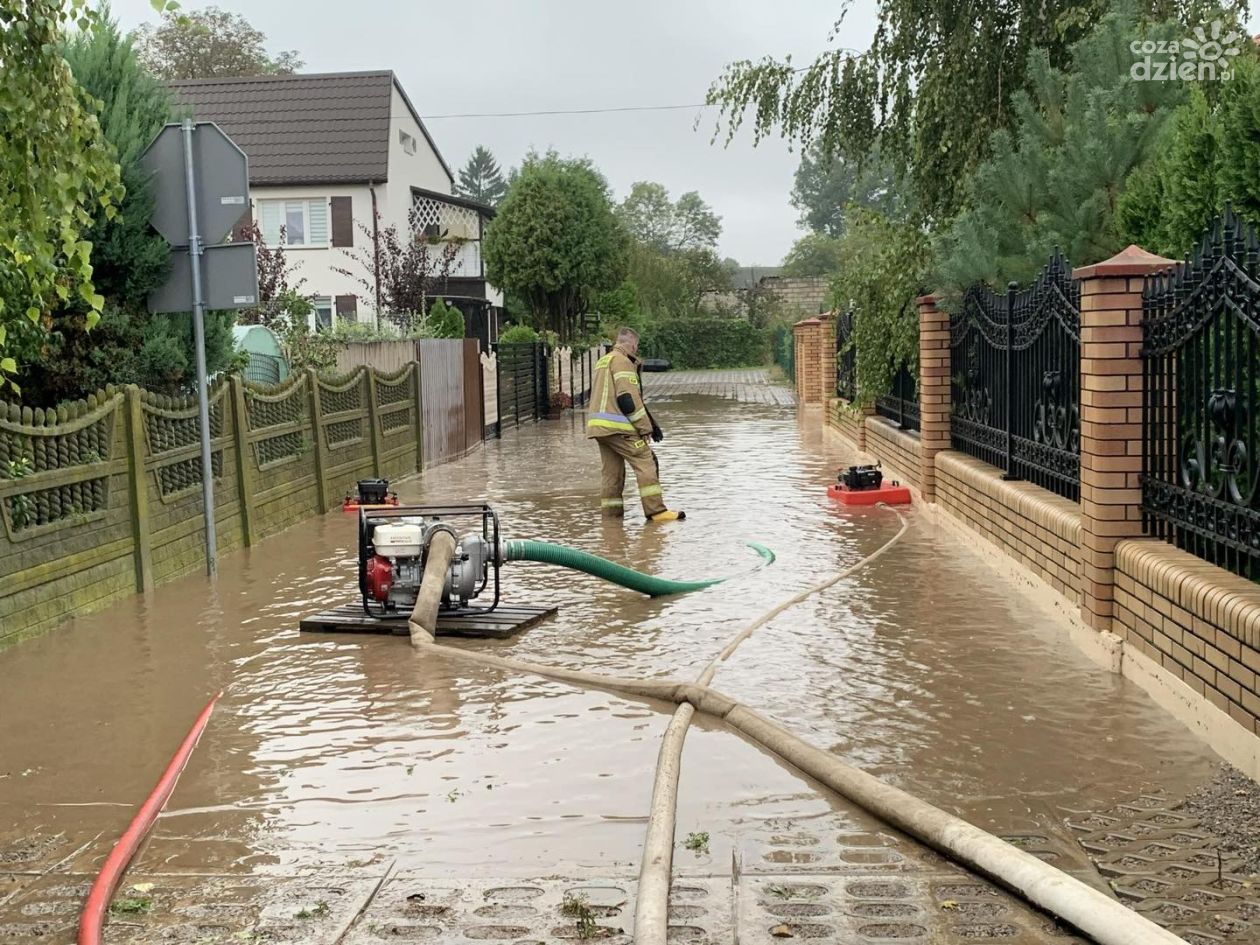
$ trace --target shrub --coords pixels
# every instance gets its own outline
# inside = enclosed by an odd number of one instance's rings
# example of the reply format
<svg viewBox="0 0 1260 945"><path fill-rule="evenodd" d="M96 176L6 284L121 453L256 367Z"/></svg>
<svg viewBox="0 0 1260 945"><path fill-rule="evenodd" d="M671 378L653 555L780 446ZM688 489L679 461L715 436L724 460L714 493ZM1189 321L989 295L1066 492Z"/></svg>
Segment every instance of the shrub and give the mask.
<svg viewBox="0 0 1260 945"><path fill-rule="evenodd" d="M763 365L769 361L769 338L767 332L739 319L696 318L660 320L640 339L643 356L668 359L674 367L687 369L725 368Z"/></svg>
<svg viewBox="0 0 1260 945"><path fill-rule="evenodd" d="M539 341L539 333L534 329L525 325L511 325L500 334L499 342L511 344L516 343L533 343Z"/></svg>
<svg viewBox="0 0 1260 945"><path fill-rule="evenodd" d="M461 339L465 334L465 320L462 312L457 308L447 304L443 299L436 299L430 307L427 318L427 326L434 338Z"/></svg>

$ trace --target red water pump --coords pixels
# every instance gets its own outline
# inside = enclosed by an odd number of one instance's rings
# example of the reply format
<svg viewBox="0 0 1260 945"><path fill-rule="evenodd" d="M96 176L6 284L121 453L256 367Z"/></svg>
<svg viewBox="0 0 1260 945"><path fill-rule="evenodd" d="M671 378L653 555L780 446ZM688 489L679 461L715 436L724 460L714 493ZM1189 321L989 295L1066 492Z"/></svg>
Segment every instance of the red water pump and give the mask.
<svg viewBox="0 0 1260 945"><path fill-rule="evenodd" d="M456 552L445 578L441 609L460 613L484 613L495 609L499 600L499 570L503 557L497 515L489 505L409 506L372 505L359 509L359 585L364 613L377 618L408 613L415 603L423 577L429 544L434 534L444 530L457 539ZM490 598L488 606L472 607L472 600Z"/></svg>

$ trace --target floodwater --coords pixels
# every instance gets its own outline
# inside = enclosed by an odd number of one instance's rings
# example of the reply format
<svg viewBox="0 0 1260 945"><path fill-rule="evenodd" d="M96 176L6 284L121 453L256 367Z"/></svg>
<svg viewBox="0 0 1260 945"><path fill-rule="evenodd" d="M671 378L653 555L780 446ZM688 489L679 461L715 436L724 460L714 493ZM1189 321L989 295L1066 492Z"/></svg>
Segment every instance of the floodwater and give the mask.
<svg viewBox="0 0 1260 945"><path fill-rule="evenodd" d="M531 875L636 869L659 741L672 709L413 652L403 638L298 634L298 618L354 596L356 520L334 512L224 559L216 586L191 577L0 653L0 850L24 838L60 835L67 851L84 843L83 866L99 862L211 693L226 693L135 871L284 873L385 861L451 875ZM1057 831L1064 809L1100 809L1148 789L1182 790L1207 776L1209 753L1134 686L1097 668L1074 648L1057 622L922 512L911 508L907 537L878 561L759 629L719 672L713 684L858 765L989 829ZM901 521L887 508L841 510L823 492L836 467L850 459L839 439L792 409L686 396L653 404L669 436L659 449L667 501L690 515L686 523L645 527L634 508L623 522L603 522L597 515L598 459L575 417L511 431L475 454L398 487L407 502L490 501L509 536L558 540L664 576L687 578L747 572L758 559L743 543L755 539L778 552L776 564L690 596L654 601L587 577L532 563L504 567L506 601L558 605L558 616L511 641L444 641L527 659L608 673L693 679L739 627L780 600L875 551L897 532ZM871 820L719 726L700 722L687 739L677 831L710 833L709 851L680 853L679 867L724 872L751 830L823 817L871 830Z"/></svg>

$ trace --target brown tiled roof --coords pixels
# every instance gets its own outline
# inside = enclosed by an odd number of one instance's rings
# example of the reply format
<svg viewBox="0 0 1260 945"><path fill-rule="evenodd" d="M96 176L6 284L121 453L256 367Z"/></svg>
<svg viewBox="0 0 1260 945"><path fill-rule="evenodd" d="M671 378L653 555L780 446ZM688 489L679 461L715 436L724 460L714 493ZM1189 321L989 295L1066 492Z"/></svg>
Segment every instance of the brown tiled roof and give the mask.
<svg viewBox="0 0 1260 945"><path fill-rule="evenodd" d="M388 154L398 116L391 116L391 90L397 82L391 71L177 80L168 84L179 101L191 107L195 119L215 122L244 150L248 158L251 184L285 184L381 182L387 179ZM451 172L400 85L400 95L446 170Z"/></svg>

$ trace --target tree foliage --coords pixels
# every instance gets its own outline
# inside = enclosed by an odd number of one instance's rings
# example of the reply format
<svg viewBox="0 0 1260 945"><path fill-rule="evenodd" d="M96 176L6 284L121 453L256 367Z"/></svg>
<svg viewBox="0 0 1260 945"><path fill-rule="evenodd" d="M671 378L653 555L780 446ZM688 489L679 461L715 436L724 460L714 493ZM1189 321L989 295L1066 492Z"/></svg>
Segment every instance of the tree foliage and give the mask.
<svg viewBox="0 0 1260 945"><path fill-rule="evenodd" d="M842 239L820 232L813 232L799 238L789 250L784 259L780 274L787 277L819 277L833 274L838 271L841 265L844 243Z"/></svg>
<svg viewBox="0 0 1260 945"><path fill-rule="evenodd" d="M497 161L489 150L479 144L459 173L458 193L491 206L496 206L505 194L508 186Z"/></svg>
<svg viewBox="0 0 1260 945"><path fill-rule="evenodd" d="M967 186L968 206L944 231L938 246L942 284L947 290L961 290L979 280L994 285L1030 279L1057 247L1074 263L1083 264L1107 258L1125 245L1116 210L1131 173L1152 153L1163 126L1185 94L1181 83L1134 81L1129 73L1134 60L1130 45L1138 35L1164 40L1176 35L1173 24L1157 24L1143 31L1128 12L1116 11L1103 18L1095 31L1074 46L1072 70L1057 69L1041 49L1030 54L1026 72L1033 91L1013 96L1014 128L995 132L989 147L990 157L977 167Z"/></svg>
<svg viewBox="0 0 1260 945"><path fill-rule="evenodd" d="M625 231L614 213L606 180L584 159L562 159L552 151L545 155L529 154L485 233L483 248L487 280L522 299L547 328L568 340L578 316L585 312L594 296L619 284L625 273L627 241Z"/></svg>
<svg viewBox="0 0 1260 945"><path fill-rule="evenodd" d="M834 237L842 236L847 215L853 207L877 210L887 215L898 217L905 213L905 196L896 179L894 171L880 155L877 147L861 160L854 160L840 155L826 156L817 144L804 152L794 178L791 203L800 213L800 224L812 231Z"/></svg>
<svg viewBox="0 0 1260 945"><path fill-rule="evenodd" d="M85 324L95 324L105 301L93 283L92 243L83 237L97 211L111 217L124 192L114 155L82 90L78 87L61 52L64 29L72 23L85 30L93 29L99 17L83 0L0 0L0 177L5 183L0 189L0 381L16 372L18 359L28 360L43 342L50 309L75 297L86 304Z"/></svg>
<svg viewBox="0 0 1260 945"><path fill-rule="evenodd" d="M655 182L640 181L633 184L630 192L617 208L617 214L631 237L628 277L635 303L644 314L657 318L694 316L699 312L702 299L710 293L727 291L731 285L731 267L718 256L715 248L721 233L721 220L696 191L684 193L675 201L664 186Z"/></svg>
<svg viewBox="0 0 1260 945"><path fill-rule="evenodd" d="M916 225L894 221L876 212L863 210L854 214L842 242L841 267L830 288L830 300L833 310L854 312L854 328L849 342L858 350L856 383L859 402L869 402L889 391L895 371L904 362L917 376L919 325L915 298L922 293L932 261L930 242L925 232Z"/></svg>
<svg viewBox="0 0 1260 945"><path fill-rule="evenodd" d="M1218 83L1210 99L1201 84L1193 85L1186 101L1173 115L1148 162L1132 175L1117 209L1124 241L1136 243L1151 251L1176 258L1192 250L1216 214L1229 202L1242 218L1260 225L1260 60L1253 50L1238 59L1231 81Z"/></svg>
<svg viewBox="0 0 1260 945"><path fill-rule="evenodd" d="M627 283L630 287L629 294L638 310L654 318L684 317L697 315L705 295L728 291L731 286L731 268L710 249L692 249L671 253L663 253L647 245L633 241L628 256Z"/></svg>
<svg viewBox="0 0 1260 945"><path fill-rule="evenodd" d="M158 25L144 24L135 30L134 38L141 61L150 72L163 80L208 78L220 76L249 76L291 74L303 67L303 61L295 50L282 51L272 58L265 49L266 36L241 15L210 6L198 11L165 13Z"/></svg>
<svg viewBox="0 0 1260 945"><path fill-rule="evenodd" d="M427 325L433 337L440 338L456 339L464 337L466 328L464 316L461 310L439 298L433 301L427 314Z"/></svg>
<svg viewBox="0 0 1260 945"><path fill-rule="evenodd" d="M147 296L167 278L170 251L166 242L149 228L148 220L153 208L152 188L139 157L170 116L171 101L164 86L140 66L131 44L106 12L94 29L77 34L66 45L64 54L75 79L90 98L104 138L116 156L126 193L113 217L98 209L84 236L92 245L93 282L104 299L101 323L88 332L88 304L72 298L51 308L37 357L22 367L21 379L26 401L46 405L85 396L107 384L135 383L156 391L174 393L186 387L196 375L191 320L187 314L151 314L147 307ZM215 373L230 364L234 356L231 332L234 316L228 313L208 313L206 351L208 370Z"/></svg>
<svg viewBox="0 0 1260 945"><path fill-rule="evenodd" d="M706 101L720 107L717 132L733 138L751 109L754 142L776 132L807 147L817 143L823 153L861 161L877 143L897 171L907 176L920 211L928 221L950 217L964 202L962 183L971 169L987 155L992 132L1009 126L1011 96L1027 88L1029 53L1037 47L1052 67L1064 67L1072 44L1087 34L1110 6L1109 0L1048 0L1042 3L984 2L962 5L945 0L888 0L880 4L876 32L867 52L831 49L801 69L788 57L732 62L711 86ZM1194 23L1216 5L1203 0L1142 0L1141 13L1158 19L1174 14ZM1228 9L1245 16L1247 0L1228 0ZM838 35L844 20L837 21L831 37Z"/></svg>
<svg viewBox="0 0 1260 945"><path fill-rule="evenodd" d="M633 184L629 194L616 210L631 236L640 243L661 253L677 253L690 250L714 250L721 233L721 220L695 190L682 194L677 201L672 201L666 188L659 183L640 181Z"/></svg>

